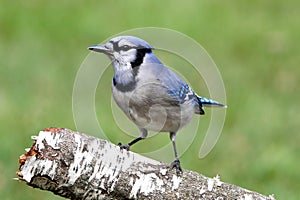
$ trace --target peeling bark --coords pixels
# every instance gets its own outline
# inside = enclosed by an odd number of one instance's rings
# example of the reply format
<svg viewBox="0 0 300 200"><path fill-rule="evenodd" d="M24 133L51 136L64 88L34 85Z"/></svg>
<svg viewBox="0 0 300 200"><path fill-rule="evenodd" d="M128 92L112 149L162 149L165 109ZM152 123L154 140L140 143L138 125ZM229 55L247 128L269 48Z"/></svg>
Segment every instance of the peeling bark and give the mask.
<svg viewBox="0 0 300 200"><path fill-rule="evenodd" d="M72 199L208 199L242 199L246 200L255 199L266 199L273 200L273 196L266 196L226 183L220 181L219 177L209 178L195 172L184 170L182 176L177 176L174 170L170 170L169 165L142 156L125 150L121 151L119 147L107 141L66 129L60 128L48 128L40 132L38 136L31 136L35 141L30 149L19 158L20 170L17 174L20 180L24 181L30 186L50 191L57 195Z"/></svg>

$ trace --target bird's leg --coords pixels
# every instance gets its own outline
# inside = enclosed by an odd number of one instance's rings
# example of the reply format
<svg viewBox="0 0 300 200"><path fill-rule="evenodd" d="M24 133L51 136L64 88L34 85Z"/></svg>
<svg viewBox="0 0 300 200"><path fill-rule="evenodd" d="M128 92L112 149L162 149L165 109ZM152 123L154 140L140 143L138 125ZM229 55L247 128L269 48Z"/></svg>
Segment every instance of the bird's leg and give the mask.
<svg viewBox="0 0 300 200"><path fill-rule="evenodd" d="M123 143L119 142L118 145L121 149L126 149L127 151L131 148L129 147L141 140L144 139L143 137L139 136L140 137L136 138L127 144L123 145L121 144Z"/></svg>
<svg viewBox="0 0 300 200"><path fill-rule="evenodd" d="M120 148L121 149L126 149L127 151L131 148L129 147L141 140L145 139L147 136L147 130L145 129L140 128L140 136L137 138L136 138L128 143L129 144L124 145L123 146L121 142L118 143L118 145Z"/></svg>
<svg viewBox="0 0 300 200"><path fill-rule="evenodd" d="M176 168L176 171L177 175L180 175L182 171L182 170L179 159L178 160L178 156L176 148L176 132L170 132L170 138L172 142L174 150L175 158L175 159L171 164L171 168L173 168L171 169Z"/></svg>

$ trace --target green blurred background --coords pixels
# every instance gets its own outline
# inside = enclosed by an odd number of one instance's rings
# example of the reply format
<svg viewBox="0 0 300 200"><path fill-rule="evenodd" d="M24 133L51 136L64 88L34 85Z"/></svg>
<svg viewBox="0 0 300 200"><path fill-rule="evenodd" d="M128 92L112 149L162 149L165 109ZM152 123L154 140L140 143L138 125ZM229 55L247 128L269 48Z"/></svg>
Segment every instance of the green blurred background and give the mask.
<svg viewBox="0 0 300 200"><path fill-rule="evenodd" d="M300 137L298 130L300 122L300 94L297 87L300 83L300 50L299 1L292 0L246 1L233 0L224 2L215 0L196 1L142 1L138 0L120 1L39 1L35 0L21 1L2 0L0 4L0 137L0 200L17 199L62 199L48 192L30 188L23 183L12 180L18 168L18 157L32 144L31 135L36 135L38 131L46 127L64 127L75 129L72 111L72 93L75 77L80 65L88 53L87 46L100 42L118 33L132 28L152 26L170 28L181 32L193 38L207 50L217 65L223 77L226 89L228 106L225 126L217 145L209 155L203 159L197 159L198 152L203 136L200 131L189 150L182 156L181 161L184 168L196 171L210 177L220 174L223 181L238 185L267 195L274 194L277 199L299 199L300 177L299 169ZM108 133L118 132L118 128L111 118L102 121L103 129ZM107 84L101 87L107 89L106 96L110 92L111 68L107 72ZM123 133L111 136L113 142L128 140ZM144 147L138 144L133 150L137 152ZM101 103L102 95L97 93L97 102ZM167 141L167 135L161 135L159 139ZM151 139L143 144L151 147ZM98 112L100 119L103 112ZM198 84L193 80L193 86Z"/></svg>

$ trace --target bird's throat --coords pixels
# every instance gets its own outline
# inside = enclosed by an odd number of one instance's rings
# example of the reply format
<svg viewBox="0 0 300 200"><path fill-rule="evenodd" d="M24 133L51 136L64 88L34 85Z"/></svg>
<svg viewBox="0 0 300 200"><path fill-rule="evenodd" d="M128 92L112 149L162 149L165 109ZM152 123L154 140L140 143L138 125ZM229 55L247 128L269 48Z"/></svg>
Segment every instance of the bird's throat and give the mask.
<svg viewBox="0 0 300 200"><path fill-rule="evenodd" d="M132 70L128 70L128 71L121 73L115 73L114 77L113 78L113 86L117 89L123 92L127 92L131 91L135 89L136 85L135 77Z"/></svg>

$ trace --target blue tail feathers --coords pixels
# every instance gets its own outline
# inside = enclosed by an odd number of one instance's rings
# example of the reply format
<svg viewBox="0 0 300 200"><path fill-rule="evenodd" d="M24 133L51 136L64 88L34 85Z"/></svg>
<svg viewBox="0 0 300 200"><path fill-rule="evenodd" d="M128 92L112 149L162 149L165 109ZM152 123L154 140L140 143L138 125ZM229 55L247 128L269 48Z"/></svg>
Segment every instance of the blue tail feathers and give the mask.
<svg viewBox="0 0 300 200"><path fill-rule="evenodd" d="M219 102L208 98L200 97L199 98L202 105L203 106L212 107L210 106L215 106L220 107L227 108L227 106Z"/></svg>

